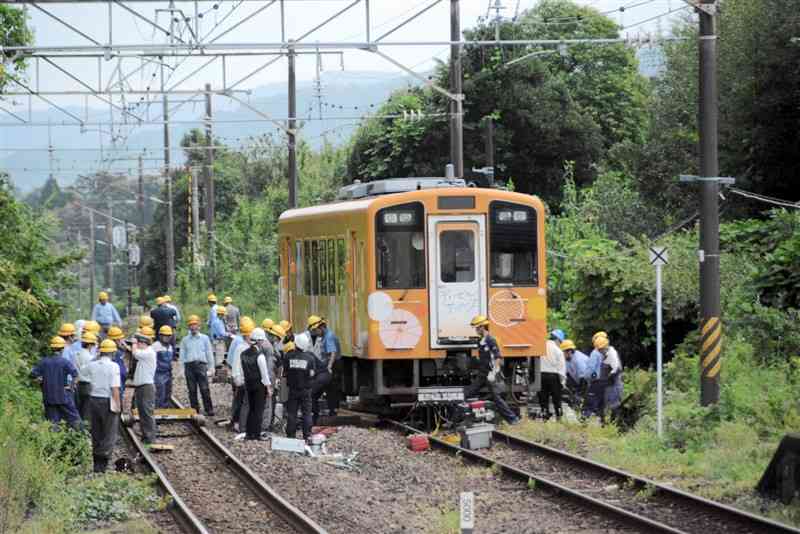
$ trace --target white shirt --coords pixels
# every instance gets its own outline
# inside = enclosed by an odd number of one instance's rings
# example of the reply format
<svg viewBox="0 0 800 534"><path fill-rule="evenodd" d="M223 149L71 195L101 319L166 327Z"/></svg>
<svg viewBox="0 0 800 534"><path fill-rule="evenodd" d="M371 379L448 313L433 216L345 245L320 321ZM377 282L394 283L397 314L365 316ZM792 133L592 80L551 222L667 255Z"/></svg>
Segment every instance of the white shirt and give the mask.
<svg viewBox="0 0 800 534"><path fill-rule="evenodd" d="M94 357L89 350L82 348L76 354L74 363L79 372L78 379L79 382L91 382L91 379L88 373L88 365L93 361Z"/></svg>
<svg viewBox="0 0 800 534"><path fill-rule="evenodd" d="M541 359L541 373L556 373L566 378L566 361L563 353L553 340L547 340L546 347L546 354Z"/></svg>
<svg viewBox="0 0 800 534"><path fill-rule="evenodd" d="M236 347L238 353L232 369L232 376L235 386L244 386L244 378L243 369L241 361L241 354L250 348L249 343L245 342ZM261 377L261 381L264 386L271 386L266 358L262 351L257 358L257 363Z"/></svg>
<svg viewBox="0 0 800 534"><path fill-rule="evenodd" d="M113 387L120 388L120 370L118 364L114 362L106 355L100 358L92 361L87 365L87 372L91 386L90 396L102 398L111 398L111 391Z"/></svg>
<svg viewBox="0 0 800 534"><path fill-rule="evenodd" d="M149 346L144 349L133 349L133 355L137 362L134 378L134 386L146 385L154 383L154 377L156 369L156 354L152 347Z"/></svg>
<svg viewBox="0 0 800 534"><path fill-rule="evenodd" d="M611 374L617 373L622 370L622 364L617 352L613 347L609 346L604 359L603 362L605 365L609 365Z"/></svg>

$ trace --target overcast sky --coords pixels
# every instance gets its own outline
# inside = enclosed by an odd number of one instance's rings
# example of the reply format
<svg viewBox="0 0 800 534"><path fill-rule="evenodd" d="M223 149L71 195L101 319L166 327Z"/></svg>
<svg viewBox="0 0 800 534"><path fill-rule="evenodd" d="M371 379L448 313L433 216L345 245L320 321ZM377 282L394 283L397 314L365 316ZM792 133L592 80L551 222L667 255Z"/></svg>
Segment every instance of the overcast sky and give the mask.
<svg viewBox="0 0 800 534"><path fill-rule="evenodd" d="M108 42L108 5L94 3L62 5L40 4L52 13L101 43ZM287 0L287 37L297 37L349 4L351 0ZM677 9L684 5L681 0L581 0L603 12L617 10L621 6L628 6L624 13L617 11L610 15L624 27ZM387 39L396 41L449 40L449 0L444 1ZM218 9L213 9L214 2L200 2L201 34L206 34L219 24L211 38L262 6L265 2L218 0ZM255 43L280 41L279 8L277 3L222 38L219 42ZM164 44L166 35L116 5L113 10L114 44ZM372 38L390 29L420 8L429 4L431 0L371 0ZM304 41L364 41L365 14L363 1L347 13L309 37ZM29 7L31 25L35 31L36 46L85 45L89 42L40 11ZM423 71L433 66L433 58L447 59L447 47L383 47L383 51L405 65ZM350 71L400 71L378 55L360 51L349 51L343 56L344 69ZM64 59L60 65L94 87L98 82L98 64L96 60ZM48 65L41 63L41 90L80 89L77 83ZM474 26L496 0L461 0L462 28ZM240 87L245 88L287 80L286 63L284 59L255 75ZM229 84L248 74L269 58L230 58L227 62L227 80ZM210 81L215 88L222 85L222 67L218 62L182 83L180 88L195 89ZM125 3L166 28L170 20L165 12L156 12L167 7L167 2ZM297 74L299 80L313 80L316 70L316 56L298 57ZM145 89L158 69L154 64L128 78L134 87ZM536 0L500 0L505 9L500 13L507 17L534 5ZM183 63L172 75L172 82L177 82L203 63L203 59L194 58ZM117 64L113 60L101 64L104 87ZM642 31L654 31L659 23L657 19L627 30L632 34ZM323 69L341 69L339 60L331 56L323 58ZM194 2L176 2L189 18L194 15ZM123 65L123 72L129 72L140 65L139 60L129 58ZM81 98L55 97L57 103L81 104ZM665 31L669 26L668 17L663 17L660 22ZM45 102L33 100L36 108L49 107ZM103 107L97 99L89 101L92 107ZM30 69L29 79L35 79L35 69Z"/></svg>

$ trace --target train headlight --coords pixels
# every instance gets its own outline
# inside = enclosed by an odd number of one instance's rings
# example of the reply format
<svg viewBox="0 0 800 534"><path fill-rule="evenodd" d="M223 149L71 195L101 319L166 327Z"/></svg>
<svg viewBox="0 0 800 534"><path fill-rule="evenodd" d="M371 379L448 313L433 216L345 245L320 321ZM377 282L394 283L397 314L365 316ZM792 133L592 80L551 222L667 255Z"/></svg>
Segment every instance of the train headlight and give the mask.
<svg viewBox="0 0 800 534"><path fill-rule="evenodd" d="M387 225L410 225L414 223L414 214L411 212L388 212L383 214L383 223Z"/></svg>
<svg viewBox="0 0 800 534"><path fill-rule="evenodd" d="M499 222L510 222L512 219L513 215L511 211L508 211L504 210L502 211L498 211L497 216Z"/></svg>
<svg viewBox="0 0 800 534"><path fill-rule="evenodd" d="M527 221L528 217L528 213L525 211L520 211L522 210L518 211L514 211L513 214L513 218L514 222L523 222Z"/></svg>

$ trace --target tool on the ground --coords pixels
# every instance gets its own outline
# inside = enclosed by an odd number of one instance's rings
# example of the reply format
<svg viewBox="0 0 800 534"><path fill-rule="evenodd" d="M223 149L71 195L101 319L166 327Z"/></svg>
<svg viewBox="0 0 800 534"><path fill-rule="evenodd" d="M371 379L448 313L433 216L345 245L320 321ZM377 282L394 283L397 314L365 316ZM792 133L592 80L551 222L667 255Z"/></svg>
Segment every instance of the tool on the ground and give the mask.
<svg viewBox="0 0 800 534"><path fill-rule="evenodd" d="M205 426L206 421L204 416L197 413L193 408L167 408L165 409L158 409L154 410L154 419L157 421L186 421L191 422L199 426ZM133 424L139 420L138 410L133 409L130 414L123 414L121 417L122 424L125 426L133 426Z"/></svg>

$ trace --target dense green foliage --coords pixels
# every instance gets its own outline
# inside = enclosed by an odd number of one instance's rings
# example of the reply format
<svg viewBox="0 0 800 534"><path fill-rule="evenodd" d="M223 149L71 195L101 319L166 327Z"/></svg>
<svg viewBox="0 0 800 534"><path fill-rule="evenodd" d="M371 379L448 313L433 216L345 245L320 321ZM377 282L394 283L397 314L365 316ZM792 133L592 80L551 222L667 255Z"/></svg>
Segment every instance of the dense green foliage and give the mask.
<svg viewBox="0 0 800 534"><path fill-rule="evenodd" d="M485 165L483 125L489 116L496 122L496 163L501 180L512 179L517 191L536 194L556 206L561 196L562 169L566 162L573 162L575 179L578 184L589 184L596 175L596 168L609 148L623 142L638 143L642 141L647 123L646 109L648 90L645 80L639 76L633 51L621 44L604 46L571 46L562 54L542 47L484 48L466 48L463 57L465 112L465 169ZM422 122L379 118L368 121L356 134L348 167L351 177L367 180L395 176L442 176L444 165L449 162L449 136L445 117L430 115L448 111L448 103L442 95L430 89L415 89L395 95L379 112L391 115L413 110L422 111L427 117ZM616 24L593 9L579 6L567 0L545 0L513 22L501 23L501 39L613 38L619 36ZM467 39L494 39L494 25L483 24L464 32ZM448 71L444 66L434 76L438 85L447 87ZM542 53L514 63L510 62L537 51ZM546 24L555 19L574 22Z"/></svg>
<svg viewBox="0 0 800 534"><path fill-rule="evenodd" d="M25 12L19 8L6 5L0 5L0 41L0 46L5 47L30 45L33 41L33 33L27 24ZM26 59L13 56L11 52L3 52L4 60L0 67L0 90L12 79L19 80L27 65Z"/></svg>

